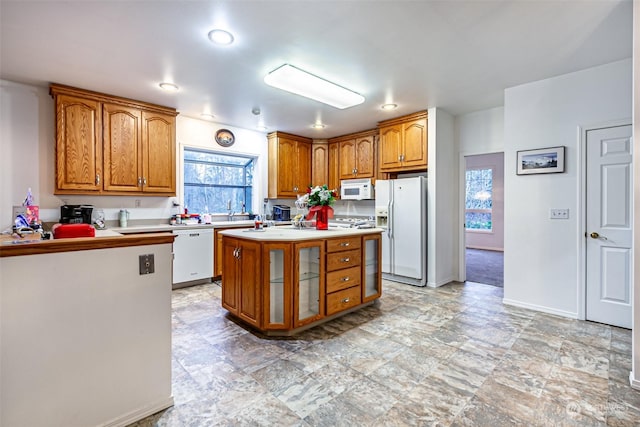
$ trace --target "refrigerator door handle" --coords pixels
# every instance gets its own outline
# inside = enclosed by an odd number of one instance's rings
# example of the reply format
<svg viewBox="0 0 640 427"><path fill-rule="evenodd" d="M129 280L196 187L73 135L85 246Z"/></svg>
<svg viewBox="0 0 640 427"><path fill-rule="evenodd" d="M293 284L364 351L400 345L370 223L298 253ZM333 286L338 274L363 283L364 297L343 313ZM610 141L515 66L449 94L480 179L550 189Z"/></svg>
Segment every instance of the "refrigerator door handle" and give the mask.
<svg viewBox="0 0 640 427"><path fill-rule="evenodd" d="M390 240L393 236L393 204L394 206L393 200L389 202L388 211L388 217L387 230L387 234Z"/></svg>

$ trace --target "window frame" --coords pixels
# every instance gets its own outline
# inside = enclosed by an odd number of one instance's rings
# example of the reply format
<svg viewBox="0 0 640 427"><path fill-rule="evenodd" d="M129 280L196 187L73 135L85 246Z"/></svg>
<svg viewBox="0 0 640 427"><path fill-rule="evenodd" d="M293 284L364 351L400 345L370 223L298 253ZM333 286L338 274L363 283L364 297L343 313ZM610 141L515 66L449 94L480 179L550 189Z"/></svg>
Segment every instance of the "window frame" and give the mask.
<svg viewBox="0 0 640 427"><path fill-rule="evenodd" d="M241 188L245 196L245 212L255 211L254 206L255 193L258 188L256 187L255 174L259 156L253 154L224 151L206 147L182 145L181 156L182 169L181 172L181 179L182 205L186 204L186 191L186 187L212 188ZM243 173L243 185L234 184L230 185L226 184L186 183L185 178L186 164L201 164L227 166L236 167L246 169ZM212 155L247 159L247 162L243 165L240 164L236 165L218 162L212 162L200 160L189 160L184 157L187 152L200 152ZM247 185L247 178L246 167L253 162L253 177L251 185ZM227 214L226 208L223 212L206 212L214 215ZM247 198L247 190L251 196Z"/></svg>
<svg viewBox="0 0 640 427"><path fill-rule="evenodd" d="M465 232L468 232L482 234L494 234L493 221L493 214L494 216L493 207L493 178L495 174L495 166L474 166L476 167L466 168L465 171L465 201L464 220ZM489 209L467 208L466 205L467 177L467 171L477 171L479 170L490 170L492 183L491 184L491 193L492 207ZM489 229L467 228L467 213L489 213L491 216L491 228Z"/></svg>

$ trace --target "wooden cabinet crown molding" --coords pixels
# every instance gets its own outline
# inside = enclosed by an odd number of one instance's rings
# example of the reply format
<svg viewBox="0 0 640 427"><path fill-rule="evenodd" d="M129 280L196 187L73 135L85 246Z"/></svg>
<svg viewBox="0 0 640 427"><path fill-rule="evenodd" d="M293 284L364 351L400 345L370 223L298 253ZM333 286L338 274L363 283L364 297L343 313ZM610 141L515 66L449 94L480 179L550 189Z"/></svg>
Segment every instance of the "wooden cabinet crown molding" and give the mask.
<svg viewBox="0 0 640 427"><path fill-rule="evenodd" d="M50 95L53 97L60 94L71 95L81 97L86 97L100 102L113 104L113 103L132 108L143 109L148 111L155 112L177 116L179 113L173 108L117 96L102 93L54 83L50 83Z"/></svg>
<svg viewBox="0 0 640 427"><path fill-rule="evenodd" d="M339 136L331 138L327 141L330 143L339 142L347 140L354 139L363 138L371 136L377 136L380 129L376 129L372 129L364 131L361 131L354 133Z"/></svg>
<svg viewBox="0 0 640 427"><path fill-rule="evenodd" d="M284 132L280 131L275 131L270 133L267 136L268 139L279 138L284 138L293 140L299 142L310 144L314 141L310 138L305 137Z"/></svg>
<svg viewBox="0 0 640 427"><path fill-rule="evenodd" d="M378 128L396 125L411 121L428 118L428 113L425 109L425 111L421 111L417 112L407 115L399 117L378 122Z"/></svg>

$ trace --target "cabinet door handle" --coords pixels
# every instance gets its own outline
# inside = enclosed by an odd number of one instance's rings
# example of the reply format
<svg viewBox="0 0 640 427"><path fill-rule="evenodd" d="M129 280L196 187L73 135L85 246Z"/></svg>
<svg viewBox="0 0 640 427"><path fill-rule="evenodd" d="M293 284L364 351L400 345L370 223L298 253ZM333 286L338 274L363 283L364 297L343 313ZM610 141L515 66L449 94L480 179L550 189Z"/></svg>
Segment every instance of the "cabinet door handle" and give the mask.
<svg viewBox="0 0 640 427"><path fill-rule="evenodd" d="M143 186L146 186L147 185L147 181L146 177L143 177Z"/></svg>
<svg viewBox="0 0 640 427"><path fill-rule="evenodd" d="M241 248L237 248L237 258L240 259L241 257Z"/></svg>
<svg viewBox="0 0 640 427"><path fill-rule="evenodd" d="M141 186L142 184L142 178L140 177L138 177L138 186Z"/></svg>
<svg viewBox="0 0 640 427"><path fill-rule="evenodd" d="M350 246L350 243L348 242L344 242L340 243L341 248L342 247L346 247Z"/></svg>
<svg viewBox="0 0 640 427"><path fill-rule="evenodd" d="M344 257L346 258L342 258L341 261L342 262L349 262L350 260L350 258L348 257Z"/></svg>
<svg viewBox="0 0 640 427"><path fill-rule="evenodd" d="M345 298L340 302L344 303L348 303L350 300L350 298Z"/></svg>
<svg viewBox="0 0 640 427"><path fill-rule="evenodd" d="M98 185L100 184L100 174L98 174L97 173L96 178L95 182L97 186Z"/></svg>
<svg viewBox="0 0 640 427"><path fill-rule="evenodd" d="M341 280L343 282L348 282L350 279L350 277L346 276L348 277L342 277Z"/></svg>

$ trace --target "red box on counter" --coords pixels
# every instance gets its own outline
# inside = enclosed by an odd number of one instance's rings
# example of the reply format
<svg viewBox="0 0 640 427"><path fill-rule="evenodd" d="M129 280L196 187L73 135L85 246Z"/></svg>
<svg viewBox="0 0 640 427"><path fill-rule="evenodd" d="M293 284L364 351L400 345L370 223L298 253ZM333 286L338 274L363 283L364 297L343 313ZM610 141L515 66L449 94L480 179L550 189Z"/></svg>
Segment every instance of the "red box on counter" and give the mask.
<svg viewBox="0 0 640 427"><path fill-rule="evenodd" d="M74 223L70 224L55 224L52 228L54 239L68 238L87 237L95 237L95 229L92 225L84 223Z"/></svg>

